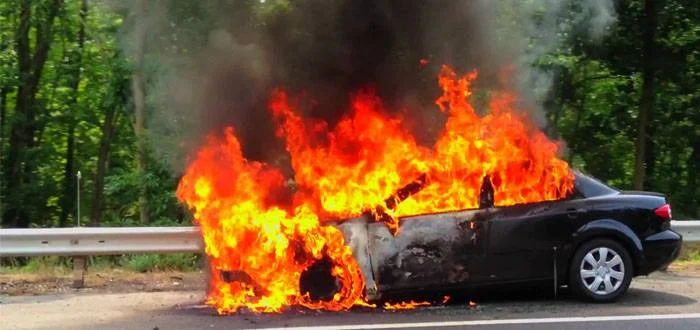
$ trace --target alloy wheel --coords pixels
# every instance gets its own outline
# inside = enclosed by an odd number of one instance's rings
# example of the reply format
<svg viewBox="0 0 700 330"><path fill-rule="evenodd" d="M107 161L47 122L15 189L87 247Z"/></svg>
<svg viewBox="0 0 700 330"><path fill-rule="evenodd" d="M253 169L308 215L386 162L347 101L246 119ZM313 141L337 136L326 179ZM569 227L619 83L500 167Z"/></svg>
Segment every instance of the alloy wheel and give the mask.
<svg viewBox="0 0 700 330"><path fill-rule="evenodd" d="M622 284L625 277L625 269L623 260L618 252L608 247L598 247L587 252L579 267L581 280L585 287L591 292L597 295L608 295L616 291Z"/></svg>

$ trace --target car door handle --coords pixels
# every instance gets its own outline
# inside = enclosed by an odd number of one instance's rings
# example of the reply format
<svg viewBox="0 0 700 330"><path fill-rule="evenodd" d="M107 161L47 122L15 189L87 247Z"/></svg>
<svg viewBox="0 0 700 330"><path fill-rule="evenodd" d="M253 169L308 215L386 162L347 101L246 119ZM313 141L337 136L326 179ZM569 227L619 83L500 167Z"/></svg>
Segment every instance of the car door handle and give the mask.
<svg viewBox="0 0 700 330"><path fill-rule="evenodd" d="M582 209L574 208L570 208L566 210L568 218L572 219L576 219L577 218L582 214L584 213L584 210Z"/></svg>

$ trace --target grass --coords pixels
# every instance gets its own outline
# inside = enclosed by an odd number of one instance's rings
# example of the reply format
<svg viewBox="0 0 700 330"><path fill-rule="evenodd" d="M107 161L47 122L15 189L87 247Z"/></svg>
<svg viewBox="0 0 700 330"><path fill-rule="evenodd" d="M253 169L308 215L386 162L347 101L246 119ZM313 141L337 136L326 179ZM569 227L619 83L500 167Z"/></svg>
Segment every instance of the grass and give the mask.
<svg viewBox="0 0 700 330"><path fill-rule="evenodd" d="M686 243L684 244L677 262L682 263L700 263L700 242L695 242L693 243Z"/></svg>
<svg viewBox="0 0 700 330"><path fill-rule="evenodd" d="M88 268L102 269L113 268L123 268L135 272L168 271L181 271L185 272L199 270L201 267L201 255L192 253L178 253L174 254L143 254L116 256L98 256L90 257L88 263ZM12 258L7 258L0 267L0 273L24 273L47 274L62 274L69 273L72 269L72 259L68 257L48 256L50 257Z"/></svg>
<svg viewBox="0 0 700 330"><path fill-rule="evenodd" d="M0 273L23 273L46 274L65 273L70 270L70 258L54 256L46 256L44 257L18 258L6 258L3 262L2 267L0 267Z"/></svg>
<svg viewBox="0 0 700 330"><path fill-rule="evenodd" d="M124 261L124 266L128 269L138 272L143 272L169 270L190 271L194 271L200 269L201 260L201 256L197 254L187 253L181 253L177 254L165 254L159 255L155 254L145 255L134 255L128 256Z"/></svg>

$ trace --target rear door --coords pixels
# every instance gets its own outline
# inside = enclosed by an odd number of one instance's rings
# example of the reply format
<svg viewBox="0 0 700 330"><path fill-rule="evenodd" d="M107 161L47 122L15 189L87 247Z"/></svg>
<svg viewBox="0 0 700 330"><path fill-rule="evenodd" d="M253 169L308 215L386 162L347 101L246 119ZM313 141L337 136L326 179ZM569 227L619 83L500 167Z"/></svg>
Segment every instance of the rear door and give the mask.
<svg viewBox="0 0 700 330"><path fill-rule="evenodd" d="M572 219L585 217L585 211L577 206L580 201L560 201L542 202L494 208L488 211L486 252L488 261L486 265L489 271L489 281L515 281L533 279L545 279L554 277L555 256L562 253L561 248L567 248L571 240L572 228Z"/></svg>

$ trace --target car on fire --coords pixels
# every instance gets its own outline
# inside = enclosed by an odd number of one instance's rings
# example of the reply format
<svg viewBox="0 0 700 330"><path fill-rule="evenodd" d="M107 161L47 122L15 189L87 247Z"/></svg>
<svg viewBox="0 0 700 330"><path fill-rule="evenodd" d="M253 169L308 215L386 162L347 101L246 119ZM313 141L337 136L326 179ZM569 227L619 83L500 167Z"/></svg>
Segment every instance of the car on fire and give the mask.
<svg viewBox="0 0 700 330"><path fill-rule="evenodd" d="M369 300L380 300L383 294L440 290L465 289L494 285L540 282L548 282L556 288L567 286L580 297L599 302L612 301L626 293L633 277L647 274L665 267L679 255L682 237L670 229L671 208L664 196L658 193L617 190L575 170L574 192L567 199L498 207L493 198L493 188L482 190L479 208L449 212L411 216L400 219L399 232L394 236L385 223L371 221L367 215L337 223L361 268L366 281L365 293ZM333 295L333 282L319 280L319 267L311 267L302 278L301 288L320 299ZM485 177L484 185L488 188L490 184Z"/></svg>

